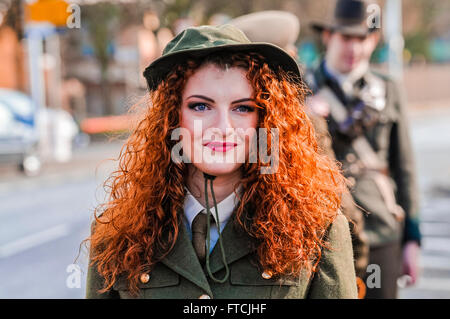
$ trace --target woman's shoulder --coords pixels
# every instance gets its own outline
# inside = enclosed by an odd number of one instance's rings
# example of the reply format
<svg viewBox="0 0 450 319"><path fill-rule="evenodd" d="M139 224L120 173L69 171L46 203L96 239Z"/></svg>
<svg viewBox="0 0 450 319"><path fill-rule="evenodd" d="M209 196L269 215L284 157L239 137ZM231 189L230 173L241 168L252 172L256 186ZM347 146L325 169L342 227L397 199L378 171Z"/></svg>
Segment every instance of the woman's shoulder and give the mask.
<svg viewBox="0 0 450 319"><path fill-rule="evenodd" d="M350 232L349 223L347 217L345 217L345 216L339 208L333 221L328 228L328 236L334 236L348 232L349 234Z"/></svg>
<svg viewBox="0 0 450 319"><path fill-rule="evenodd" d="M340 211L342 210L338 210L337 214L334 220L329 226L327 230L326 236L329 241L333 241L337 240L346 239L346 238L350 239L350 232L349 223L347 217Z"/></svg>
<svg viewBox="0 0 450 319"><path fill-rule="evenodd" d="M335 217L328 225L322 237L321 248L321 252L317 260L319 268L331 266L336 263L343 261L347 262L350 255L350 262L353 261L352 241L348 219L342 212L338 211Z"/></svg>
<svg viewBox="0 0 450 319"><path fill-rule="evenodd" d="M346 217L342 213L338 213L336 217L327 230L326 237L326 245L323 249L317 272L314 276L310 291L309 298L356 298L357 294L356 287L356 280L354 268L352 244L350 235L349 224Z"/></svg>

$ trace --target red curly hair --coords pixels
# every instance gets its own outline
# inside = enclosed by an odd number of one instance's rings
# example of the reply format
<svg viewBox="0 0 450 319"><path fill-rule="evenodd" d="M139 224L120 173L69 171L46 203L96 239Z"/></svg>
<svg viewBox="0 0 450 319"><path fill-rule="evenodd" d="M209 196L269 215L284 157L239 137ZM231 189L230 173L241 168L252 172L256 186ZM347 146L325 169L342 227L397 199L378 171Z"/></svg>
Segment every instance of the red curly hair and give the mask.
<svg viewBox="0 0 450 319"><path fill-rule="evenodd" d="M307 90L304 84L298 84L279 68L275 72L257 53L222 54L200 60L188 60L175 66L156 91L150 92L151 106L147 108L121 150L119 157L119 167L104 184L110 189L108 201L95 209L95 226L90 237L90 254L91 264L105 280L101 293L111 289L119 275L127 275L130 292L138 293L139 274L149 270L173 248L178 235L183 207L187 166L183 163L174 163L171 159L171 150L177 141L171 141L171 132L180 126L181 94L188 78L204 63L214 63L220 66L226 65L247 69L247 77L254 90L256 103L260 106L259 128L279 128L279 165L275 174L260 174L261 163L246 163L242 166L243 174L243 191L240 203L235 212L237 221L250 236L254 237L260 266L276 275L296 275L303 269L314 271L320 258L322 248L327 245L323 235L337 215L342 194L346 190L345 181L336 162L320 154L313 127L304 110L304 103ZM251 207L251 217L246 215L247 207Z"/></svg>

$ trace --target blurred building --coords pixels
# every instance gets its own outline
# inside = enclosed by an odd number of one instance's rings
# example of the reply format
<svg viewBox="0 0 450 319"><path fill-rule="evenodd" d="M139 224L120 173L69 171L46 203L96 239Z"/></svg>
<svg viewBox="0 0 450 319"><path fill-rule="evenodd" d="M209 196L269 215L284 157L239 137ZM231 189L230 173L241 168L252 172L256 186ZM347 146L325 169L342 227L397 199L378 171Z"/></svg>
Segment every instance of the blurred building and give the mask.
<svg viewBox="0 0 450 319"><path fill-rule="evenodd" d="M151 1L139 0L65 0L79 5L81 9L82 21L80 29L61 28L58 34L60 45L61 67L61 104L64 109L71 110L76 118L123 114L141 96L147 91L142 73L145 67L160 55L165 44L178 32L188 26L204 23L219 24L239 15L260 10L283 10L291 12L300 18L302 30L297 43L300 60L309 66L318 61L321 50L318 40L307 27L311 21L322 19L327 8L333 6L333 0L256 0L245 2L232 2L224 0L155 0ZM422 62L434 62L447 63L450 59L448 55L450 42L449 27L450 1L432 0L403 0L403 26L406 42L405 61L411 64ZM4 19L0 33L0 87L14 88L27 92L26 53L19 19L20 13L16 12L14 18ZM382 43L374 58L374 62L383 64L386 60L386 51ZM26 0L0 0L0 12L2 3L15 4L16 11L20 11L20 3L24 4ZM86 102L81 102L80 94L84 94ZM51 86L46 89L47 95L55 86ZM47 77L51 76L51 67L46 72ZM51 64L51 59L46 59L47 67ZM383 6L387 0L377 1Z"/></svg>
<svg viewBox="0 0 450 319"><path fill-rule="evenodd" d="M99 7L100 10L108 11L110 15L108 33L103 36L105 43L98 43L96 32L105 32L89 20L96 17L89 15L91 10L94 14L97 8L93 8L92 4L85 4L81 2L81 11L87 13L80 29L67 30L61 35L63 66L63 73L66 78L78 79L85 86L86 102L86 114L90 117L124 114L146 91L146 85L142 75L143 69L161 54L162 48L173 36L169 29L161 27L157 13L147 10L142 12L135 6L134 1L118 1L113 3L117 9L105 7ZM105 65L102 71L102 63ZM100 55L101 50L105 51Z"/></svg>
<svg viewBox="0 0 450 319"><path fill-rule="evenodd" d="M7 88L16 90L25 91L27 84L25 73L24 52L21 41L22 33L22 26L19 18L21 14L21 6L19 0L14 1L4 0L0 2L0 84L0 88Z"/></svg>
<svg viewBox="0 0 450 319"><path fill-rule="evenodd" d="M13 89L21 91L25 89L24 58L24 54L21 42L19 40L15 31L11 27L3 25L0 29L0 87Z"/></svg>

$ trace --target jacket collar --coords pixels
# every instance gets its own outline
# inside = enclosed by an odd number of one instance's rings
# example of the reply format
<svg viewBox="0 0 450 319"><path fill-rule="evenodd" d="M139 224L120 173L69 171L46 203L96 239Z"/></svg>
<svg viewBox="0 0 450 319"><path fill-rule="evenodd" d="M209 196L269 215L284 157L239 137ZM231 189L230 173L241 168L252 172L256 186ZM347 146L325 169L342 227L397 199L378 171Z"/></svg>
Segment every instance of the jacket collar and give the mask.
<svg viewBox="0 0 450 319"><path fill-rule="evenodd" d="M225 227L222 236L223 243L226 259L228 265L252 252L255 248L254 241L242 228L235 219L235 215L233 215L231 220ZM210 256L210 269L213 274L224 268L220 248L220 243L217 242Z"/></svg>
<svg viewBox="0 0 450 319"><path fill-rule="evenodd" d="M203 289L210 295L212 295L211 289L206 278L194 249L186 228L184 223L180 223L178 236L173 248L166 257L161 260L161 262L174 271Z"/></svg>
<svg viewBox="0 0 450 319"><path fill-rule="evenodd" d="M173 248L165 258L161 262L177 273L206 291L208 294L212 295L211 289L205 274L195 252L184 223L180 223L178 237ZM225 227L222 236L227 264L230 264L239 259L247 255L254 250L253 246L254 240L240 228L233 215ZM219 241L215 246L210 256L210 268L212 273L217 272L224 268L220 250Z"/></svg>
<svg viewBox="0 0 450 319"><path fill-rule="evenodd" d="M219 221L220 225L226 224L232 215L235 208L238 204L239 200L238 195L237 197L234 191L230 195L217 204L219 215ZM188 222L190 227L192 227L192 223L197 214L203 211L206 214L206 209L190 192L186 187L186 195L184 203L184 214ZM212 216L217 224L216 216L215 207L211 207L210 210ZM237 192L240 193L242 192L242 186L239 186ZM221 225L221 232L224 227Z"/></svg>
<svg viewBox="0 0 450 319"><path fill-rule="evenodd" d="M318 68L315 70L314 75L316 87L315 88L314 93L316 93L325 86L328 86L333 92L340 101L345 105L349 104L348 103L347 97L338 81L327 69L326 64L326 60L322 60L322 61Z"/></svg>

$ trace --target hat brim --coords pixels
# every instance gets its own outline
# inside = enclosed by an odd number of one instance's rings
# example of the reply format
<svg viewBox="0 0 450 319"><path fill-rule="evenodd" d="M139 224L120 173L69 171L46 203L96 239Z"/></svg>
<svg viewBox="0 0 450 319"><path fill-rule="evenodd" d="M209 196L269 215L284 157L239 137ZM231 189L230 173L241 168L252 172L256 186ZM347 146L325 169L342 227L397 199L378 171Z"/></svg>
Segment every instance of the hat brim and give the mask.
<svg viewBox="0 0 450 319"><path fill-rule="evenodd" d="M143 74L146 79L148 85L148 89L152 91L156 90L158 86L166 77L175 65L186 59L192 58L196 59L205 57L213 53L220 52L240 53L251 52L258 53L265 57L269 66L277 72L279 66L290 75L290 79L301 83L302 77L299 64L286 52L282 49L269 43L249 43L247 44L230 44L208 48L193 49L176 52L165 55L152 62L145 70Z"/></svg>
<svg viewBox="0 0 450 319"><path fill-rule="evenodd" d="M313 30L320 33L326 31L338 32L344 35L353 36L357 36L359 37L366 36L378 30L379 29L365 27L361 25L353 25L347 26L335 24L329 24L314 22L310 26Z"/></svg>

